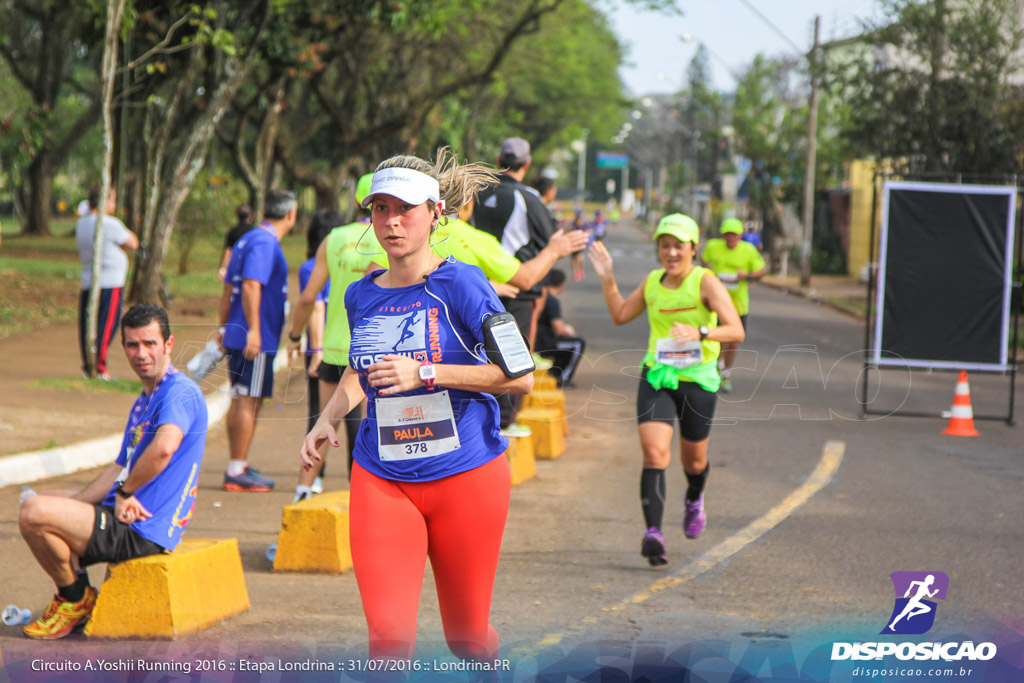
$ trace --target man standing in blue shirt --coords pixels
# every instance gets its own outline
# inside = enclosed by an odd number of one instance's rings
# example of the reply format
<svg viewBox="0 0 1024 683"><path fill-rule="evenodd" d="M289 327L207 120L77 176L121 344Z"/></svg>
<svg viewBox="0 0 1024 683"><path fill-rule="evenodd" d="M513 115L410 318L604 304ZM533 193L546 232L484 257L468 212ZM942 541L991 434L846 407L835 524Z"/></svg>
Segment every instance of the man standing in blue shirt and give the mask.
<svg viewBox="0 0 1024 683"><path fill-rule="evenodd" d="M135 306L122 318L122 343L130 365L143 384L143 391L131 409L118 459L82 490L48 491L23 501L19 514L19 529L35 558L57 586L57 593L40 618L23 629L26 636L36 639L61 639L88 621L98 596L82 567L101 562L119 562L175 549L193 513L201 463L205 448L208 416L204 397L198 386L183 373L177 372L170 361L174 341L165 310L149 304Z"/></svg>
<svg viewBox="0 0 1024 683"><path fill-rule="evenodd" d="M297 200L295 193L273 188L267 194L264 206L264 221L245 234L236 244L228 265L219 314L223 332L222 345L226 350L231 386L231 402L226 420L230 457L222 488L229 491L271 491L275 482L250 467L247 459L259 412L265 398L273 393L273 367L285 318L288 298L288 266L279 242L296 223Z"/></svg>

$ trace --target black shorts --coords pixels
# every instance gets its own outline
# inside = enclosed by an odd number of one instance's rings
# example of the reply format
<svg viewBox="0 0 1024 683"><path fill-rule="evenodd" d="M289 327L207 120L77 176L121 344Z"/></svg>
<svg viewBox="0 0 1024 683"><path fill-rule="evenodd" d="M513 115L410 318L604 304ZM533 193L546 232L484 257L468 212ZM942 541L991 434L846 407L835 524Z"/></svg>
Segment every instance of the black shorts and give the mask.
<svg viewBox="0 0 1024 683"><path fill-rule="evenodd" d="M163 547L143 537L128 525L115 519L115 509L110 506L96 505L94 528L84 555L80 559L80 565L87 566L101 562L116 563L164 552Z"/></svg>
<svg viewBox="0 0 1024 683"><path fill-rule="evenodd" d="M317 371L318 377L323 382L336 384L340 383L343 374L347 366L330 364L322 361Z"/></svg>
<svg viewBox="0 0 1024 683"><path fill-rule="evenodd" d="M748 314L743 314L745 315L740 316L739 315L742 327L743 328L745 332L747 328L747 320Z"/></svg>
<svg viewBox="0 0 1024 683"><path fill-rule="evenodd" d="M264 398L271 397L273 393L274 375L273 368L276 354L261 352L252 360L245 358L243 350L235 349L227 349L229 378L231 383L231 395L233 399L242 396L257 398Z"/></svg>
<svg viewBox="0 0 1024 683"><path fill-rule="evenodd" d="M646 379L647 370L645 367L641 377L637 397L637 408L638 420L640 424L653 421L663 422L674 426L676 419L679 423L681 436L684 440L694 442L702 441L709 436L717 402L717 394L706 390L695 382L681 380L676 390L664 388L656 391Z"/></svg>

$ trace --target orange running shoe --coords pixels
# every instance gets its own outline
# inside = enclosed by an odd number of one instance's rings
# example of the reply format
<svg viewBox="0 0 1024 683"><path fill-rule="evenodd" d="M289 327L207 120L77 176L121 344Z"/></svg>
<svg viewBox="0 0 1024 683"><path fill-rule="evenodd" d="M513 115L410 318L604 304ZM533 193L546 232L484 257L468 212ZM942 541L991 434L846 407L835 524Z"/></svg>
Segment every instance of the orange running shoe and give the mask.
<svg viewBox="0 0 1024 683"><path fill-rule="evenodd" d="M65 601L56 596L44 612L42 617L24 628L24 633L27 637L35 639L58 639L66 636L76 629L85 625L96 603L97 591L89 585L82 600L75 602Z"/></svg>

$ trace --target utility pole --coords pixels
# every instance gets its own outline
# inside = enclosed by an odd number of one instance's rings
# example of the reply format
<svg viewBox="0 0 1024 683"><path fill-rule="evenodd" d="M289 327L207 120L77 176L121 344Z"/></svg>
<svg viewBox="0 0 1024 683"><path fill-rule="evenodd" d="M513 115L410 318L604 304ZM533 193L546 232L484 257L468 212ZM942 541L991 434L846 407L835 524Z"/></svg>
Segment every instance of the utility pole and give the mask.
<svg viewBox="0 0 1024 683"><path fill-rule="evenodd" d="M587 141L589 130L584 128L581 143L578 148L579 155L578 160L577 187L577 201L582 203L585 191L585 176L587 153Z"/></svg>
<svg viewBox="0 0 1024 683"><path fill-rule="evenodd" d="M627 163L622 169L622 171L620 201L620 210L626 203L626 196L629 191L629 163L627 157Z"/></svg>
<svg viewBox="0 0 1024 683"><path fill-rule="evenodd" d="M697 184L698 162L699 144L700 132L694 123L691 132L692 173L690 174L691 218L700 223L698 202L697 195Z"/></svg>
<svg viewBox="0 0 1024 683"><path fill-rule="evenodd" d="M801 248L801 286L806 287L810 285L811 275L811 250L813 231L815 184L817 115L818 103L818 80L819 66L818 61L820 16L816 14L814 25L814 44L808 56L811 82L809 108L807 162L804 193L803 237Z"/></svg>

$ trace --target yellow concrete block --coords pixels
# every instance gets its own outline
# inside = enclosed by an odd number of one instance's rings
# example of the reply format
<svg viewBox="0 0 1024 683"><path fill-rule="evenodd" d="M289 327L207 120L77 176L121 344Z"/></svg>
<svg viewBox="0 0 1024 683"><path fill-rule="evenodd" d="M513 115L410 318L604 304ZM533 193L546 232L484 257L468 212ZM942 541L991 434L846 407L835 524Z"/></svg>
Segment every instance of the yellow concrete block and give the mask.
<svg viewBox="0 0 1024 683"><path fill-rule="evenodd" d="M107 579L101 587L95 608L85 629L86 636L97 638L175 638L197 632L230 617L247 611L250 605L243 574L237 539L184 539L175 552L145 557L109 565Z"/></svg>
<svg viewBox="0 0 1024 683"><path fill-rule="evenodd" d="M553 459L559 457L566 449L563 426L557 410L552 408L538 408L534 407L522 410L516 415L516 421L530 428L532 433L535 458L540 459Z"/></svg>
<svg viewBox="0 0 1024 683"><path fill-rule="evenodd" d="M536 473L536 467L532 436L527 437L517 437L509 439L509 446L505 454L509 462L511 474L511 485L515 486L534 477Z"/></svg>
<svg viewBox="0 0 1024 683"><path fill-rule="evenodd" d="M534 371L534 391L541 390L555 390L558 388L556 379L545 370L538 370L540 369Z"/></svg>
<svg viewBox="0 0 1024 683"><path fill-rule="evenodd" d="M349 539L349 491L343 490L320 494L284 508L274 564L274 571L287 571L340 573L352 567Z"/></svg>
<svg viewBox="0 0 1024 683"><path fill-rule="evenodd" d="M559 414L560 426L562 427L564 436L569 434L569 428L566 410L566 403L564 391L560 389L546 390L535 390L524 396L523 408L549 408L557 410Z"/></svg>

